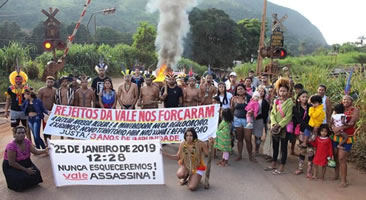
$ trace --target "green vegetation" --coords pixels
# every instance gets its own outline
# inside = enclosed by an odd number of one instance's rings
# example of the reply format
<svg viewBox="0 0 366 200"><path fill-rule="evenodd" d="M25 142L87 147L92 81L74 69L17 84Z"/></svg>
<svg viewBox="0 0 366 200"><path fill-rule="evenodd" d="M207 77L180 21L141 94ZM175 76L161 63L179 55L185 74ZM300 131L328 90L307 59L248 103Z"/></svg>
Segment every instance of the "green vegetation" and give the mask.
<svg viewBox="0 0 366 200"><path fill-rule="evenodd" d="M104 38L105 34L97 33L97 38L101 39L105 43L112 45L112 43L121 42L128 44L126 39L133 34L141 21L146 21L152 24L156 25L158 21L158 13L151 14L146 11L146 5L149 0L111 0L107 1L92 1L88 8L87 13L83 21L84 26L93 12L109 8L116 7L116 13L109 15L97 15L97 28L108 27L114 30L113 34L111 30L104 30L103 33L108 32L114 38ZM48 10L49 6L60 10L56 16L57 19L64 24L65 30L61 35L66 32L70 35L70 29L68 25L76 22L80 15L85 0L71 1L39 0L35 1L23 0L18 0L14 1L10 1L2 8L2 21L16 22L23 29L27 29L28 33L40 24L38 23L45 20L46 16L39 11L42 9ZM268 2L267 21L268 25L272 23L271 13L278 13L280 18L286 14L290 17L283 23L287 28L285 35L285 45L293 55L307 54L322 46L326 46L326 42L320 31L303 16L296 11ZM263 0L211 0L207 1L199 1L198 9L218 8L224 11L236 22L246 18L251 19L253 18L260 19L262 14ZM86 29L81 27L78 32L82 33L76 36L76 40L89 42L91 36L85 32ZM31 38L43 38L43 30L42 30ZM94 26L93 21L89 24L89 29L92 30ZM36 41L41 44L42 39ZM70 26L72 31L74 26Z"/></svg>
<svg viewBox="0 0 366 200"><path fill-rule="evenodd" d="M348 49L351 51L342 51L346 53L339 53L336 57L333 55L328 55L329 51L325 49L317 51L314 55L295 57L290 57L279 61L281 66L290 66L290 71L295 83L302 83L307 91L311 94L315 94L319 85L323 84L327 86L327 96L329 96L334 104L340 102L342 98L348 75L339 75L338 77L330 76L334 69L346 69L356 66L360 67L365 62L364 58L366 57L366 47L358 47L353 44L344 44L348 47L342 49ZM360 121L358 123L357 139L352 149L351 158L359 168L366 169L366 97L366 72L355 70L351 80L351 95L357 98L354 103L361 111ZM246 77L250 69L256 70L256 63L254 64L247 63L234 68L240 78ZM271 61L267 59L264 63L264 66Z"/></svg>

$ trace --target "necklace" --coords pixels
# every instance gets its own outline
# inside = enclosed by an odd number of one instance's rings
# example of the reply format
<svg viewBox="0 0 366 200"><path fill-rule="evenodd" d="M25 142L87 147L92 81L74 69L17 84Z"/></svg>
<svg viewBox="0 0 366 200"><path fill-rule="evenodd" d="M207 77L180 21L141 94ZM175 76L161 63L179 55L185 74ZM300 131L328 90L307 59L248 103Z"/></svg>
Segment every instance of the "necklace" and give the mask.
<svg viewBox="0 0 366 200"><path fill-rule="evenodd" d="M131 86L131 82L130 84L126 84L125 82L124 88L127 94L129 91Z"/></svg>

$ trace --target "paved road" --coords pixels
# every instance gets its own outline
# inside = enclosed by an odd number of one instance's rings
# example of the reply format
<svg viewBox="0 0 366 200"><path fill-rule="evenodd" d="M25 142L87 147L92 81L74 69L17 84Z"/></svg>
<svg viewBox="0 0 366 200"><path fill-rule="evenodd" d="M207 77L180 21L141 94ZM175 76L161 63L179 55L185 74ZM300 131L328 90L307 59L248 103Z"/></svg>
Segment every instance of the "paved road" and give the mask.
<svg viewBox="0 0 366 200"><path fill-rule="evenodd" d="M73 186L56 188L53 181L53 177L49 157L32 156L32 159L41 171L44 182L37 187L22 193L17 193L7 189L5 180L3 174L0 175L0 200L33 199L43 200L54 199L52 200L65 199L69 200L76 199L86 199L90 200L97 199L182 199L243 199L270 200L316 199L322 200L327 199L335 200L340 199L365 199L366 192L365 188L366 182L366 174L356 170L351 167L349 175L350 186L344 189L339 187L339 182L327 180L325 181L309 181L303 176L295 176L292 172L296 167L297 157L289 157L289 164L287 167L287 174L279 176L272 175L270 172L266 172L262 169L267 165L262 158L258 158L259 162L256 164L249 162L247 156L244 156L245 160L238 162L233 161L234 156L230 158L230 166L224 168L214 165L211 174L211 186L209 190L205 190L202 186L195 192L191 192L184 186L178 186L175 174L177 167L176 161L171 160L164 158L164 171L166 184L153 186ZM4 149L6 145L12 138L10 128L6 123L0 126L0 159L3 160ZM174 145L167 145L166 150L172 153L176 152L178 146ZM332 175L332 171L328 170L326 177L327 179Z"/></svg>

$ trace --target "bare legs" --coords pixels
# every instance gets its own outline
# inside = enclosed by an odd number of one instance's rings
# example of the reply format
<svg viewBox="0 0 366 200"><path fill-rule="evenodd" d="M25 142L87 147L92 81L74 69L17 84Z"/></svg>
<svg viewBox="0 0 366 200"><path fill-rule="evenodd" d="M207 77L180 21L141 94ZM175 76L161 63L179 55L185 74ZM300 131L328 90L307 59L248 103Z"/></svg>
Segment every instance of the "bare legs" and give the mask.
<svg viewBox="0 0 366 200"><path fill-rule="evenodd" d="M240 127L236 127L235 130L236 128L236 137L238 141L237 141L238 157L234 160L237 161L238 161L242 159L242 151L243 147L244 133L244 128Z"/></svg>
<svg viewBox="0 0 366 200"><path fill-rule="evenodd" d="M178 169L176 174L180 181L179 183L182 185L186 184L188 180L188 187L191 191L195 191L197 188L201 180L202 176L198 174L192 174L189 178L189 172L187 168L185 166L181 165L180 166Z"/></svg>
<svg viewBox="0 0 366 200"><path fill-rule="evenodd" d="M343 187L347 187L348 184L347 179L347 162L348 152L344 151L345 150L334 148L335 155L334 157L336 162L335 175L334 179L336 180L339 179L339 174L341 177L341 186Z"/></svg>

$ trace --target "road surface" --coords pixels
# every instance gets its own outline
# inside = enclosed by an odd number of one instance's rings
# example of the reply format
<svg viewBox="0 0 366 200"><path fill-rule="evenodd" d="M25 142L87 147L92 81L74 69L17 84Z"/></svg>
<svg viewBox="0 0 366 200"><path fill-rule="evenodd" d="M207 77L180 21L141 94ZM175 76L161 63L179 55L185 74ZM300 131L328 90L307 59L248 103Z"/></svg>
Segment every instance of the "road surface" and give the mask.
<svg viewBox="0 0 366 200"><path fill-rule="evenodd" d="M297 176L293 174L297 166L297 157L289 156L285 175L273 175L269 172L263 170L268 164L260 157L257 158L259 162L255 164L250 162L246 153L244 153L244 160L237 162L234 161L235 155L231 156L229 162L230 166L226 167L219 167L215 165L218 160L213 160L210 181L210 189L207 190L201 185L197 191L193 192L189 191L186 186L179 186L175 173L177 169L177 162L164 157L164 165L165 185L115 186L72 186L55 188L49 157L32 156L32 160L41 171L44 182L36 187L21 193L17 193L8 189L2 171L2 164L0 175L0 200L27 200L31 199L44 200L61 200L65 199L70 200L76 199L99 200L119 199L140 200L157 200L164 199L168 200L209 199L217 199L234 200L238 199L273 200L339 200L359 200L366 199L366 173L357 170L350 166L348 179L350 186L346 188L339 188L340 182L328 180L334 175L333 170L327 168L326 181L313 181L306 179L304 174ZM5 147L12 139L11 128L5 118L0 117L0 160L3 160L3 156ZM177 145L169 145L164 148L171 153L176 153L177 149ZM112 79L116 89L121 82L121 79Z"/></svg>
<svg viewBox="0 0 366 200"><path fill-rule="evenodd" d="M21 193L17 193L12 191L7 188L5 179L2 172L0 176L0 200L7 200L28 199L47 200L51 199L54 200L65 199L69 200L78 199L98 200L117 199L147 199L151 200L166 199L185 199L243 199L270 200L317 199L321 200L328 199L334 200L341 199L345 199L349 200L354 199L358 200L365 199L366 192L365 188L366 182L366 174L350 167L349 174L350 187L346 188L339 188L339 181L332 181L328 179L333 175L333 171L328 168L325 181L312 181L305 178L304 175L297 176L292 173L296 169L297 159L293 156L289 156L288 164L286 167L286 174L282 175L274 175L262 169L268 165L260 156L257 164L248 161L248 157L245 153L244 160L237 162L233 161L235 155L231 156L228 167L219 167L213 164L211 171L210 189L207 190L201 185L197 191L193 192L189 191L186 186L179 186L175 174L177 167L176 161L170 160L164 157L164 165L165 185L117 186L72 186L56 188L53 181L53 177L49 157L32 156L33 161L41 171L44 182L38 186ZM8 123L0 125L0 159L3 159L4 150L7 143L12 140L12 134ZM177 151L177 145L168 145L165 149L173 154ZM213 160L214 163L219 160Z"/></svg>

